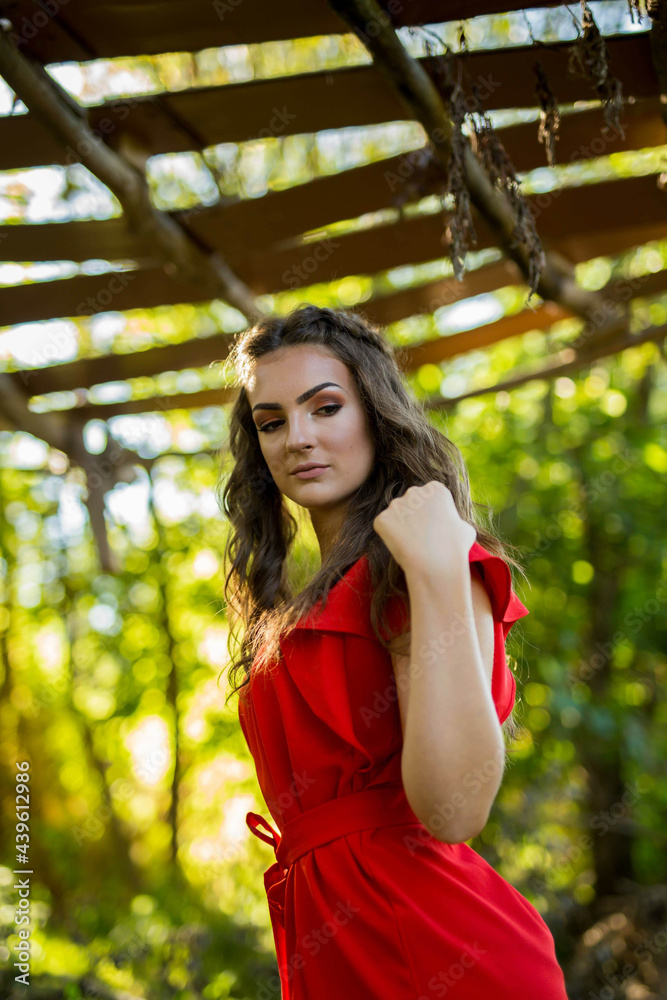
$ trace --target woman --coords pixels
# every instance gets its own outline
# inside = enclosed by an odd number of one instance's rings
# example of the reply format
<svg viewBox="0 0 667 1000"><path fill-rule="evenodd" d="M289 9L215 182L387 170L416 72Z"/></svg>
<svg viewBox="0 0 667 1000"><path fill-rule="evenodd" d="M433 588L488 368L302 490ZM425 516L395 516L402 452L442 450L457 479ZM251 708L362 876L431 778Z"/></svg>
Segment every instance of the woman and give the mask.
<svg viewBox="0 0 667 1000"><path fill-rule="evenodd" d="M483 829L502 778L505 759L504 733L512 736L515 681L505 659L505 639L513 622L529 613L512 590L510 569L498 539L475 522L467 475L459 449L431 425L421 405L408 393L389 342L358 315L304 305L287 316L263 320L237 338L229 358L240 389L230 417L231 472L221 485L221 503L231 525L227 554L230 567L225 583L232 630L244 628L238 654L229 671L230 691L240 691L239 721L256 765L259 785L278 830L256 813L246 815L250 830L275 848L276 860L264 874L280 977L264 995L291 1000L429 1000L452 992L457 1000L567 1000L552 935L536 909L464 842ZM321 567L300 593L293 595L286 562L299 528L284 499L308 511L321 553Z"/></svg>

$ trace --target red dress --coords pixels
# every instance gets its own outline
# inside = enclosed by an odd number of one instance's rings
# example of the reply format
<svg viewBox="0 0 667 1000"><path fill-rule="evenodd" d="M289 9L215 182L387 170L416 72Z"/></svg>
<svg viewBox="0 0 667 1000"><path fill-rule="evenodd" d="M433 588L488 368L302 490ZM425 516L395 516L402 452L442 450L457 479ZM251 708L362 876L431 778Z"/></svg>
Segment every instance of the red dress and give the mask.
<svg viewBox="0 0 667 1000"><path fill-rule="evenodd" d="M409 807L401 781L402 730L391 656L377 640L370 624L370 567L364 555L330 589L325 605L317 604L281 642L281 657L268 673L253 673L239 700L240 724L255 762L260 788L278 830L253 811L245 817L252 832L275 848L276 861L263 873L277 955L282 1000L429 1000L450 995L459 1000L567 1000L563 974L557 962L552 934L535 907L466 843L446 844L431 836ZM510 566L475 541L469 555L472 573L480 571L491 600L496 629L492 692L500 723L509 715L515 700L515 679L505 659L505 639L513 622L529 613L511 588ZM406 612L401 598L391 598L390 621Z"/></svg>

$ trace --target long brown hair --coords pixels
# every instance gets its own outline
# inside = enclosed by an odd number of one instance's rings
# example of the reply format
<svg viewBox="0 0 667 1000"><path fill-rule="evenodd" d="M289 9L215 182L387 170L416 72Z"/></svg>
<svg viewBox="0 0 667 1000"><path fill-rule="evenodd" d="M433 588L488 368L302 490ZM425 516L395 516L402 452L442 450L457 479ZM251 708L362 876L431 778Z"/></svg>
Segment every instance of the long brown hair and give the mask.
<svg viewBox="0 0 667 1000"><path fill-rule="evenodd" d="M264 318L236 336L225 364L240 390L231 409L229 424L229 451L232 461L231 471L222 473L217 489L218 501L230 524L225 553L225 565L229 567L224 586L229 626L229 696L247 686L250 670L267 669L280 658L279 638L320 599L325 599L332 584L365 553L370 567L373 592L370 609L371 623L379 641L386 649L393 648L384 602L395 593L408 597L405 575L371 525L377 515L411 486L438 480L450 489L460 516L476 528L478 542L526 576L520 563L506 552L508 547L475 518L475 508L490 508L471 500L469 480L462 454L454 443L430 423L426 411L405 385L393 347L380 331L358 313L303 304L287 315ZM328 558L300 593L294 594L289 583L287 559L298 531L298 523L288 509L262 455L245 388L255 362L279 348L305 344L322 346L346 365L353 378L366 413L376 452L372 472L348 500L345 518ZM513 740L520 734L513 711L502 726L506 736ZM244 631L239 644L237 633L239 626ZM236 683L241 670L244 675L240 684Z"/></svg>

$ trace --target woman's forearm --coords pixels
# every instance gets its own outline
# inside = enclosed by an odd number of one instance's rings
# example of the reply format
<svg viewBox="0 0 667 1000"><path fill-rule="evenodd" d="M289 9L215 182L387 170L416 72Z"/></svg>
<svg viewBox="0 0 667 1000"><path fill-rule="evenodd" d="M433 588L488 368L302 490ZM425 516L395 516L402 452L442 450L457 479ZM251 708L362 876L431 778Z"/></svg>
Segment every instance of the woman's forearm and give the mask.
<svg viewBox="0 0 667 1000"><path fill-rule="evenodd" d="M409 678L409 705L403 738L402 777L408 801L422 823L442 841L460 842L477 834L484 826L501 782L505 752L503 738L480 651L474 614L469 569L468 564L458 572L422 568L405 574L410 598L411 634Z"/></svg>

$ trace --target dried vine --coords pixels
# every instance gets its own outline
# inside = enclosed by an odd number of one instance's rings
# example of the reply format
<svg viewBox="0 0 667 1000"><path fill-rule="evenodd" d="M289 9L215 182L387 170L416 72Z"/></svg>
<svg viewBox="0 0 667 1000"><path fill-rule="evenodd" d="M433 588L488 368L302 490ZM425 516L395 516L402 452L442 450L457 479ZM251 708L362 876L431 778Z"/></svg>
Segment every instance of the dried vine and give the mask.
<svg viewBox="0 0 667 1000"><path fill-rule="evenodd" d="M440 94L447 102L452 126L451 139L451 157L446 180L446 190L454 202L454 209L450 216L446 231L452 265L457 280L463 280L464 258L470 246L476 244L477 238L472 217L470 197L465 178L464 161L464 150L468 140L463 130L467 115L465 96L461 83L461 65L448 47L443 55L435 55L429 42L427 42L428 63L433 81Z"/></svg>
<svg viewBox="0 0 667 1000"><path fill-rule="evenodd" d="M603 114L606 124L620 134L624 139L624 132L620 122L620 115L623 103L621 82L609 72L609 54L604 38L601 34L586 0L581 0L582 16L581 31L578 22L574 18L577 31L577 37L570 50L568 70L571 74L586 78L595 89L603 105Z"/></svg>
<svg viewBox="0 0 667 1000"><path fill-rule="evenodd" d="M641 25L642 19L642 12L641 8L642 4L642 0L627 0L630 15L632 23L635 24L635 12L637 15L637 20Z"/></svg>
<svg viewBox="0 0 667 1000"><path fill-rule="evenodd" d="M555 163L555 142L559 139L560 117L560 111L557 99L550 87L542 62L538 57L534 65L534 70L536 77L536 93L540 106L541 111L538 135L538 141L544 145L549 167L553 167Z"/></svg>
<svg viewBox="0 0 667 1000"><path fill-rule="evenodd" d="M401 207L409 197L418 197L434 191L451 196L453 207L445 233L454 274L459 281L463 280L465 255L477 241L472 214L470 195L466 182L464 160L466 148L471 138L475 152L492 185L509 199L515 219L512 247L524 242L529 254L529 300L535 292L545 263L545 255L541 245L530 206L523 195L512 164L483 106L477 85L473 83L467 95L463 83L464 68L461 56L446 46L444 53L436 54L431 41L426 39L426 61L431 79L447 106L452 128L450 137L451 155L444 183L437 179L442 177L442 169L429 145L413 160L414 174L393 202ZM459 33L459 43L463 53L468 51L463 26ZM470 136L464 130L467 123Z"/></svg>
<svg viewBox="0 0 667 1000"><path fill-rule="evenodd" d="M546 262L544 251L541 244L530 205L523 196L513 165L493 126L486 111L479 110L476 116L471 116L476 153L494 186L498 187L505 195L512 206L515 218L513 246L522 243L527 247L529 258L529 272L528 277L530 288L528 301L535 293L539 279ZM472 88L477 99L476 88Z"/></svg>

